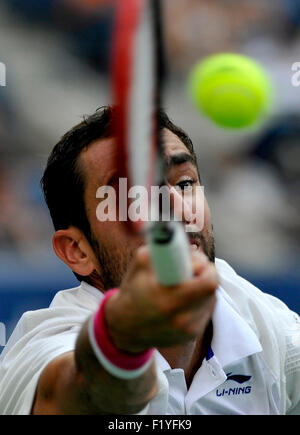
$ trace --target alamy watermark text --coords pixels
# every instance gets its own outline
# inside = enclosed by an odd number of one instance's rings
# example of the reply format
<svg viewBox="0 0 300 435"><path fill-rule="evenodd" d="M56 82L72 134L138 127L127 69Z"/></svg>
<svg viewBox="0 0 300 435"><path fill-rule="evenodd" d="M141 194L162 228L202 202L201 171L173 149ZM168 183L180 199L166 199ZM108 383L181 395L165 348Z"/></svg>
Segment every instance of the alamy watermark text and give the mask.
<svg viewBox="0 0 300 435"><path fill-rule="evenodd" d="M0 86L4 87L5 85L6 87L6 65L4 63L0 62Z"/></svg>

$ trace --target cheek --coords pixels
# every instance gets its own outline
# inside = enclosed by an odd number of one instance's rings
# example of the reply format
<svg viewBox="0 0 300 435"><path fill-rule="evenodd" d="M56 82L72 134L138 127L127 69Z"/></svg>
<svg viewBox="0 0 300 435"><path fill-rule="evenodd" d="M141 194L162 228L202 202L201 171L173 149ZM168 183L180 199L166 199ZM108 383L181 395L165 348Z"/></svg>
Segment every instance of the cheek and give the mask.
<svg viewBox="0 0 300 435"><path fill-rule="evenodd" d="M206 232L211 232L211 214L210 209L206 200L205 198L204 203L204 228Z"/></svg>
<svg viewBox="0 0 300 435"><path fill-rule="evenodd" d="M131 251L136 247L137 247L144 243L142 238L135 235L131 234L123 223L117 221L113 222L108 221L106 222L102 222L96 221L93 226L93 232L99 243L105 244L106 248L116 251Z"/></svg>

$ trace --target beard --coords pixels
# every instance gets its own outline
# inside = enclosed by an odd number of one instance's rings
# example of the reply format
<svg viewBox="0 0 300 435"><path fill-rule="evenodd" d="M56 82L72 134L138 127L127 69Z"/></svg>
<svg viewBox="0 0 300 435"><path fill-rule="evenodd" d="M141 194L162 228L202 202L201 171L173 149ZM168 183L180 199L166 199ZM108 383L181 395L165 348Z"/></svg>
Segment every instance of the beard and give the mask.
<svg viewBox="0 0 300 435"><path fill-rule="evenodd" d="M143 244L141 242L130 248L128 244L127 247L121 246L107 248L104 244L99 243L95 235L91 233L89 240L98 262L100 272L98 273L95 269L90 276L86 277L85 281L92 285L97 287L97 283L106 291L115 288L119 288L126 273L133 259L136 249ZM212 228L211 231L207 231L205 235L201 232L191 232L187 233L189 240L193 240L205 254L208 258L210 262L215 263L215 246Z"/></svg>
<svg viewBox="0 0 300 435"><path fill-rule="evenodd" d="M93 250L98 262L100 272L99 274L96 270L87 278L95 284L95 281L99 282L100 281L104 290L107 291L114 288L119 288L131 262L133 260L135 249L120 250L119 248L108 248L102 244L100 244L96 238L92 236L91 243Z"/></svg>

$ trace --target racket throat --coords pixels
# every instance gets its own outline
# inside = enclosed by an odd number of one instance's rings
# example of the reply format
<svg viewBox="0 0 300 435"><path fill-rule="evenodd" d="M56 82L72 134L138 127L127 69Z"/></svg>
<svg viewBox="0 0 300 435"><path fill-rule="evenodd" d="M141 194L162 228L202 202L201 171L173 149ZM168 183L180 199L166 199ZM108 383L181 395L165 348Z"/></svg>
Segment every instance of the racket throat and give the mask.
<svg viewBox="0 0 300 435"><path fill-rule="evenodd" d="M166 286L171 286L176 285L192 277L193 274L192 267L190 247L187 235L181 222L172 221L168 222L158 222L153 226L148 235L148 243L150 248L150 252L154 269L159 282Z"/></svg>
<svg viewBox="0 0 300 435"><path fill-rule="evenodd" d="M171 242L174 236L175 230L169 223L170 222L159 222L155 224L151 230L151 238L153 243L160 244L166 244Z"/></svg>

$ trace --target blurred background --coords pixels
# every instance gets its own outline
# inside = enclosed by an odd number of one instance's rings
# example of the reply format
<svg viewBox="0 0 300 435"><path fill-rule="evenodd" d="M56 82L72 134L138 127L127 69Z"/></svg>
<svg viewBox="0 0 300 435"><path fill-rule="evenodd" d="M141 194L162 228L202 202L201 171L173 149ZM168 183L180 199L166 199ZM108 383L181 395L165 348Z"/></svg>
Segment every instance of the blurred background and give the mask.
<svg viewBox="0 0 300 435"><path fill-rule="evenodd" d="M168 78L165 93L165 107L171 118L191 135L198 155L200 169L213 218L217 256L226 260L242 275L266 292L279 297L295 311L300 312L299 226L300 134L300 89L292 85L292 65L300 60L300 0L163 0L165 7L165 30L168 61ZM111 0L2 0L0 7L0 62L6 66L6 86L0 86L0 322L5 323L7 339L24 311L48 306L57 290L78 285L72 273L54 255L51 244L53 229L41 192L39 183L46 160L53 146L67 130L101 106L110 103L110 53L114 19L115 2ZM276 93L271 116L255 129L234 132L218 128L196 111L186 95L186 79L193 65L207 55L227 51L249 55L261 63L272 78Z"/></svg>

